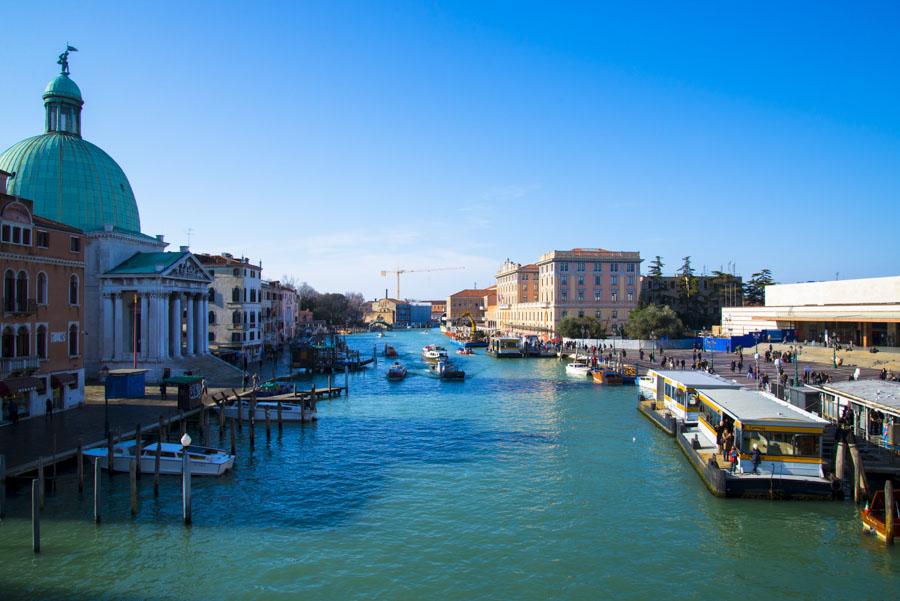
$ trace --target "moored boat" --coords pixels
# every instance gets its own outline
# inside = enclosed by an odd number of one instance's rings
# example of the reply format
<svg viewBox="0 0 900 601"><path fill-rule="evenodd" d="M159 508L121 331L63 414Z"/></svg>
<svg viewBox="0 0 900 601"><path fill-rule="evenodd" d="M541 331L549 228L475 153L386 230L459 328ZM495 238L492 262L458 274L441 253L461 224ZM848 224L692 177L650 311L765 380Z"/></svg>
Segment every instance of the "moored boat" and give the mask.
<svg viewBox="0 0 900 601"><path fill-rule="evenodd" d="M407 375L407 369L402 365L398 362L394 362L389 368L387 374L387 379L390 381L399 381L404 379Z"/></svg>
<svg viewBox="0 0 900 601"><path fill-rule="evenodd" d="M878 490L874 494L872 499L861 513L861 517L864 532L876 535L879 540L883 541L887 540L885 502L884 491ZM898 525L900 522L900 503L895 498L893 507L894 517L894 524L893 539L896 540L900 537Z"/></svg>
<svg viewBox="0 0 900 601"><path fill-rule="evenodd" d="M567 375L578 377L589 377L591 370L591 365L586 359L577 359L566 365L565 370Z"/></svg>
<svg viewBox="0 0 900 601"><path fill-rule="evenodd" d="M190 445L187 449L190 462L190 471L192 475L209 476L218 476L233 467L234 457L222 450L212 448ZM178 443L163 443L159 449L161 474L182 474L184 447ZM113 447L113 471L122 472L130 472L130 463L136 459L137 444L134 440L117 443ZM142 447L138 465L141 473L154 473L158 443L154 442ZM96 458L102 469L108 469L108 450L105 446L84 450L84 455Z"/></svg>
<svg viewBox="0 0 900 601"><path fill-rule="evenodd" d="M448 357L448 353L444 347L437 345L428 345L423 348L423 357L426 361L433 362L439 361Z"/></svg>
<svg viewBox="0 0 900 601"><path fill-rule="evenodd" d="M623 384L623 377L616 369L600 367L590 371L594 383L608 385L619 385Z"/></svg>
<svg viewBox="0 0 900 601"><path fill-rule="evenodd" d="M441 379L447 381L461 381L465 379L465 371L456 368L449 362L444 360L440 360L429 366L433 373L434 373Z"/></svg>

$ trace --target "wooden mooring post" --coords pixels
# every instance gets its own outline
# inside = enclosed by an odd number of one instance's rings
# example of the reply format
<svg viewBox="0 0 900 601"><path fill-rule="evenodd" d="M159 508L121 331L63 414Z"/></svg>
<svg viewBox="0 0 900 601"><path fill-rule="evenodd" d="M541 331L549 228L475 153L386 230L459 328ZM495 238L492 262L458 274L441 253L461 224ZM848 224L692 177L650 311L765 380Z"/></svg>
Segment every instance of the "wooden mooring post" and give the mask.
<svg viewBox="0 0 900 601"><path fill-rule="evenodd" d="M93 505L94 523L99 524L101 519L100 506L100 469L99 456L93 460Z"/></svg>
<svg viewBox="0 0 900 601"><path fill-rule="evenodd" d="M111 479L113 478L113 459L114 455L113 450L113 436L111 432L107 438L107 464L108 478Z"/></svg>
<svg viewBox="0 0 900 601"><path fill-rule="evenodd" d="M884 487L885 517L885 541L888 546L892 546L894 543L895 527L896 529L894 510L895 505L893 483L889 477L885 482Z"/></svg>
<svg viewBox="0 0 900 601"><path fill-rule="evenodd" d="M267 406L264 411L265 417L266 440L267 444L270 442L271 436L271 429L269 409Z"/></svg>
<svg viewBox="0 0 900 601"><path fill-rule="evenodd" d="M345 395L349 396L349 366L345 364L344 369L344 385Z"/></svg>
<svg viewBox="0 0 900 601"><path fill-rule="evenodd" d="M854 466L854 501L858 504L869 497L869 488L864 466L852 432L848 437L848 446Z"/></svg>
<svg viewBox="0 0 900 601"><path fill-rule="evenodd" d="M201 419L200 421L202 430L203 438L203 444L206 448L210 446L210 425L209 420L208 409L204 406L201 411Z"/></svg>
<svg viewBox="0 0 900 601"><path fill-rule="evenodd" d="M40 553L40 502L39 498L40 494L40 484L37 478L32 481L32 504L31 502L32 517L33 553Z"/></svg>
<svg viewBox="0 0 900 601"><path fill-rule="evenodd" d="M129 463L130 500L130 508L132 516L137 516L138 511L137 475L139 471L138 464L139 459L132 459Z"/></svg>
<svg viewBox="0 0 900 601"><path fill-rule="evenodd" d="M179 411L180 433L179 437L183 437L186 434L187 422L183 410Z"/></svg>
<svg viewBox="0 0 900 601"><path fill-rule="evenodd" d="M183 520L185 525L190 525L192 519L191 496L191 469L189 455L186 448L183 448L183 455L182 467L183 475L182 481L183 495Z"/></svg>
<svg viewBox="0 0 900 601"><path fill-rule="evenodd" d="M38 485L38 492L39 508L43 510L45 498L45 474L43 457L39 457L38 462L37 479Z"/></svg>
<svg viewBox="0 0 900 601"><path fill-rule="evenodd" d="M76 452L76 464L78 493L83 495L84 489L84 467L83 448L81 443L79 442Z"/></svg>
<svg viewBox="0 0 900 601"><path fill-rule="evenodd" d="M163 441L161 436L160 436L156 447L154 461L154 482L153 486L154 492L154 497L159 497L159 481L161 461L161 454Z"/></svg>
<svg viewBox="0 0 900 601"><path fill-rule="evenodd" d="M5 517L6 507L6 457L7 456L0 454L0 521Z"/></svg>
<svg viewBox="0 0 900 601"><path fill-rule="evenodd" d="M231 421L231 427L229 428L228 429L231 434L231 454L235 456L234 435L234 419L232 416Z"/></svg>
<svg viewBox="0 0 900 601"><path fill-rule="evenodd" d="M135 456L139 462L142 455L142 429L140 423L137 423L135 430ZM141 471L139 468L137 471L137 479L141 479Z"/></svg>
<svg viewBox="0 0 900 601"><path fill-rule="evenodd" d="M279 399L277 402L277 423L279 434L282 432L283 426L282 405L282 401Z"/></svg>
<svg viewBox="0 0 900 601"><path fill-rule="evenodd" d="M221 397L217 402L218 410L219 436L220 440L224 439L225 417L225 397L224 392Z"/></svg>

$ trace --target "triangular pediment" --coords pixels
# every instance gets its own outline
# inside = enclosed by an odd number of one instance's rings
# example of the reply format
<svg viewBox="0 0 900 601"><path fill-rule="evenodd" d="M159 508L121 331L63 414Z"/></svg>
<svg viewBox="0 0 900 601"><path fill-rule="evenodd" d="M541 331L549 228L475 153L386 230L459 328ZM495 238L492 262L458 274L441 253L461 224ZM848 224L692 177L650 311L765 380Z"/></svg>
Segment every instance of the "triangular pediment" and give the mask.
<svg viewBox="0 0 900 601"><path fill-rule="evenodd" d="M192 253L185 253L185 255L163 271L161 275L165 277L198 281L210 283L214 280Z"/></svg>

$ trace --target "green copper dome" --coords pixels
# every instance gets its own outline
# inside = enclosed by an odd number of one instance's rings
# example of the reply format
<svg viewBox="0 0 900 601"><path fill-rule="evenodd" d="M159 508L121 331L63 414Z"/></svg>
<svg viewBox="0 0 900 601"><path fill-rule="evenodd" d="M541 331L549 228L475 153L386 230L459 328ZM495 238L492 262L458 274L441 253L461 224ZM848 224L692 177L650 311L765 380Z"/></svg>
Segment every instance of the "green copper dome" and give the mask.
<svg viewBox="0 0 900 601"><path fill-rule="evenodd" d="M140 220L136 201L130 184L122 169L106 152L81 137L81 110L83 103L79 87L68 77L67 54L61 55L62 73L48 84L43 95L46 110L44 134L26 139L12 146L0 155L0 170L15 174L7 183L8 193L33 200L35 214L89 231L102 229L107 225L140 233Z"/></svg>
<svg viewBox="0 0 900 601"><path fill-rule="evenodd" d="M36 214L88 231L102 229L107 223L134 232L140 232L140 220L136 201L131 187L123 171L109 155L97 146L77 136L61 133L51 132L21 141L0 155L0 170L16 174L8 183L8 193L32 200Z"/></svg>

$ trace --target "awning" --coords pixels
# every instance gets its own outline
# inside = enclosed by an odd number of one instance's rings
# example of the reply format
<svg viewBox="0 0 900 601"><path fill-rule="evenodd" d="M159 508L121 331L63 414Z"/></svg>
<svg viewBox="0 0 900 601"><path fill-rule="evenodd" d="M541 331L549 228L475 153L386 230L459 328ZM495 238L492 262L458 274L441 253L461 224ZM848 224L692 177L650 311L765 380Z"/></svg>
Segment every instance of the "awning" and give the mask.
<svg viewBox="0 0 900 601"><path fill-rule="evenodd" d="M54 388L61 388L68 385L75 384L77 381L77 375L70 373L61 373L59 374L53 374L51 377L51 386Z"/></svg>
<svg viewBox="0 0 900 601"><path fill-rule="evenodd" d="M30 392L36 390L41 383L38 378L30 377L15 377L0 381L0 396L5 397L15 396L22 393Z"/></svg>

